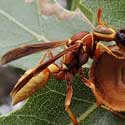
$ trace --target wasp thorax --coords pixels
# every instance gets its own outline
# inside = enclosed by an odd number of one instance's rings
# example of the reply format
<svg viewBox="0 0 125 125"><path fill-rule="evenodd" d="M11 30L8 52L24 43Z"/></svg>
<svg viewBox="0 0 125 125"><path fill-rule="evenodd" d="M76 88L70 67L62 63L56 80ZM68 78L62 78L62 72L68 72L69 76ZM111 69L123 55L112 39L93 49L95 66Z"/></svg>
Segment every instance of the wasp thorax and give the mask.
<svg viewBox="0 0 125 125"><path fill-rule="evenodd" d="M104 40L109 41L110 41L114 39L116 34L115 30L114 30L111 28L110 28L107 26L98 25L94 30L94 32L93 33L96 39L99 40L106 41Z"/></svg>
<svg viewBox="0 0 125 125"><path fill-rule="evenodd" d="M116 39L115 40L118 46L125 46L125 29L121 29L117 31L116 35Z"/></svg>
<svg viewBox="0 0 125 125"><path fill-rule="evenodd" d="M112 34L113 33L111 29L110 31L111 28L109 28L106 26L98 25L94 30L95 32L103 34Z"/></svg>

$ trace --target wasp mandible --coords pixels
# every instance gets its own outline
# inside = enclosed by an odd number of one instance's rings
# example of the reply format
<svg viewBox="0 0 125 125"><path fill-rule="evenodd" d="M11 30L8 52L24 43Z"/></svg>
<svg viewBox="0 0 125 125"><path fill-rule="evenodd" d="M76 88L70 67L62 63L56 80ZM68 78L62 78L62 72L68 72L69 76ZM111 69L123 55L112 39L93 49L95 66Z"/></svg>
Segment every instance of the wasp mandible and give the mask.
<svg viewBox="0 0 125 125"><path fill-rule="evenodd" d="M90 32L82 31L74 35L69 39L61 41L57 41L45 43L40 43L28 45L12 49L2 56L1 60L1 64L5 64L17 59L34 53L42 51L46 49L50 59L48 61L44 62L43 62L46 56L46 53L38 65L31 69L25 72L25 74L19 79L17 83L14 87L11 92L12 101L13 105L14 105L23 100L24 100L30 96L38 89L42 87L47 84L48 81L51 74L53 75L56 80L66 80L67 82L67 89L65 103L65 109L72 121L74 125L78 125L78 122L75 116L70 109L71 97L72 99L73 91L72 84L73 77L75 74L79 74L82 82L92 90L97 100L97 103L103 104L107 106L109 108L115 111L119 111L119 109L111 104L106 102L107 101L102 101L104 100L101 95L99 95L96 89L95 83L94 83L89 79L85 78L85 77L82 71L82 67L88 60L90 57L94 61L98 60L98 59L102 53L106 52L107 53L111 56L119 60L123 60L125 58L122 56L120 56L114 52L108 47L102 44L101 41L109 42L114 41L117 43L115 45L119 47L121 51L124 51L125 43L125 29L121 29L116 31L110 27L104 22L101 19L102 10L103 9L99 8L97 14L98 25L94 28L93 32ZM51 53L53 52L47 50L61 46L65 46L64 45L66 46L64 50L55 56ZM61 57L63 56L61 65L58 65L54 62ZM125 106L121 107L121 111L125 111Z"/></svg>

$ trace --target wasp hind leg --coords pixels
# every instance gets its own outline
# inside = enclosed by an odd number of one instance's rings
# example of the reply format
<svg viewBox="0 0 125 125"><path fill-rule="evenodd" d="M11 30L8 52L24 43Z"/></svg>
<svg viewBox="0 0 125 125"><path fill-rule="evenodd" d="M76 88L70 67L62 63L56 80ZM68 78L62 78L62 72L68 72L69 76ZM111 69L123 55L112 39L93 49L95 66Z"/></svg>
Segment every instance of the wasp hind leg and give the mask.
<svg viewBox="0 0 125 125"><path fill-rule="evenodd" d="M53 65L52 63L49 67L50 71L54 77L55 79L60 80L66 80L67 82L67 89L65 103L65 109L68 114L74 125L78 125L78 123L75 116L70 109L69 105L70 107L70 105L73 93L72 82L72 74L70 72L66 72L60 67L53 63ZM51 51L50 50L47 52L50 59L53 58L53 55ZM56 68L53 70L51 69Z"/></svg>
<svg viewBox="0 0 125 125"><path fill-rule="evenodd" d="M73 93L72 82L72 74L68 72L66 72L62 70L59 71L54 73L55 72L52 73L55 79L58 80L66 80L67 82L67 89L66 94L65 105L65 109L68 114L74 125L78 125L78 123L75 116L70 109L69 105L70 107L70 105Z"/></svg>
<svg viewBox="0 0 125 125"><path fill-rule="evenodd" d="M67 85L67 89L65 103L65 109L72 121L74 125L78 125L78 123L75 116L70 109L69 105L70 107L70 105L73 93L72 82L72 75L69 73L67 73L66 76L66 80L68 81Z"/></svg>

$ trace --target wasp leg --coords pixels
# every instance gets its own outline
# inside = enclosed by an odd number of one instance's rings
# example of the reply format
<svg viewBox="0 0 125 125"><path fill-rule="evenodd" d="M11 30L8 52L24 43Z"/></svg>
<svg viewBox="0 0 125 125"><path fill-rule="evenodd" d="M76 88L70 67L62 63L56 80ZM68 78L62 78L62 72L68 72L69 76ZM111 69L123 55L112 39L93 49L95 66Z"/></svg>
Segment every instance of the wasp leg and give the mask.
<svg viewBox="0 0 125 125"><path fill-rule="evenodd" d="M66 96L65 103L65 109L71 119L74 124L74 125L78 125L78 123L74 115L70 109L69 107L70 105L73 92L72 85L72 75L69 73L62 70L61 71L55 72L51 72L53 75L55 79L60 80L64 80L68 81L67 88Z"/></svg>
<svg viewBox="0 0 125 125"><path fill-rule="evenodd" d="M114 53L107 47L101 43L100 42L98 43L97 44L95 52L95 58L97 59L100 55L101 54L104 52L106 52L111 55L118 59L123 59L123 57L122 56L118 56Z"/></svg>
<svg viewBox="0 0 125 125"><path fill-rule="evenodd" d="M48 55L51 60L54 56L51 50L50 49L46 52L48 52Z"/></svg>
<svg viewBox="0 0 125 125"><path fill-rule="evenodd" d="M51 73L56 80L65 80L65 74L61 67L58 65L54 63L49 66L47 67L49 68ZM50 60L51 59L54 57L52 52L50 51L52 50L48 50L47 52Z"/></svg>
<svg viewBox="0 0 125 125"><path fill-rule="evenodd" d="M39 64L42 64L44 61L47 55L47 53L44 53L44 54L41 58L39 62Z"/></svg>
<svg viewBox="0 0 125 125"><path fill-rule="evenodd" d="M82 77L81 80L87 87L92 88L93 87L93 83L91 81L84 77Z"/></svg>
<svg viewBox="0 0 125 125"><path fill-rule="evenodd" d="M42 64L44 61L48 53L49 59L52 59L54 57L52 52L50 51L52 50L49 50L45 53L44 54L41 59L40 58L39 64Z"/></svg>
<svg viewBox="0 0 125 125"><path fill-rule="evenodd" d="M54 63L53 63L49 65L48 68L51 74L52 74L56 73L60 71L60 67L58 66ZM52 59L54 57L51 51L49 50L45 53L44 54L40 60L39 64L42 64L44 61L48 53L49 59Z"/></svg>
<svg viewBox="0 0 125 125"><path fill-rule="evenodd" d="M58 73L54 73L56 74L53 73L53 75L55 79L60 80L64 80L59 78L59 77L63 77L63 75L61 76L59 75L63 74L62 65L61 63L61 66L56 64L57 63L52 63L55 64L58 68L59 69ZM48 55L51 60L54 56L51 50L49 48L48 53Z"/></svg>
<svg viewBox="0 0 125 125"><path fill-rule="evenodd" d="M65 109L72 121L74 125L78 125L78 123L75 116L70 109L70 106L69 108L71 101L71 100L73 93L72 82L72 78L71 74L66 74L66 78L67 76L68 78L67 82L68 80L67 89L65 103Z"/></svg>
<svg viewBox="0 0 125 125"><path fill-rule="evenodd" d="M67 72L66 72L60 67L53 63L54 64L52 64L48 67L50 71L54 77L55 79L60 80L64 80L68 81L67 88L66 96L65 103L65 109L72 121L74 125L78 125L78 123L76 119L74 114L72 112L69 107L70 105L73 92L72 85L72 77L71 73ZM53 58L53 55L51 51L49 50L48 52L49 58Z"/></svg>
<svg viewBox="0 0 125 125"><path fill-rule="evenodd" d="M92 81L84 77L84 74L80 74L80 76L82 83L83 83L88 87L93 90L95 90L95 87ZM96 102L97 106L101 106L102 104L99 98L96 98Z"/></svg>
<svg viewBox="0 0 125 125"><path fill-rule="evenodd" d="M80 77L83 84L84 84L88 87L93 90L95 90L95 87L92 81L86 78L85 79L84 73L82 67L79 72ZM96 97L96 102L97 106L101 106L102 105L101 101L97 98Z"/></svg>
<svg viewBox="0 0 125 125"><path fill-rule="evenodd" d="M93 84L89 79L85 78L84 73L84 69L82 67L79 71L80 78L83 84L84 83L87 87L92 88L93 86Z"/></svg>
<svg viewBox="0 0 125 125"><path fill-rule="evenodd" d="M121 114L120 112L114 111L106 106L102 105L101 107L111 112L115 115L122 119L125 119L125 115Z"/></svg>

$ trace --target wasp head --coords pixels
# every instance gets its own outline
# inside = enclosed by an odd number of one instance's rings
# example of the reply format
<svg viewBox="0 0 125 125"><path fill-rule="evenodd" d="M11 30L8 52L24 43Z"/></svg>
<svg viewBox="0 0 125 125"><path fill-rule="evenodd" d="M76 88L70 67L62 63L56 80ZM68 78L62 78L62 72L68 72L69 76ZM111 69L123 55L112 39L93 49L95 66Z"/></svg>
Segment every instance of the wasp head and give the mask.
<svg viewBox="0 0 125 125"><path fill-rule="evenodd" d="M125 29L121 29L117 31L116 34L115 40L118 46L121 47L125 47Z"/></svg>

